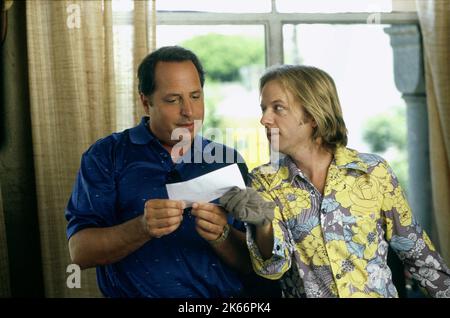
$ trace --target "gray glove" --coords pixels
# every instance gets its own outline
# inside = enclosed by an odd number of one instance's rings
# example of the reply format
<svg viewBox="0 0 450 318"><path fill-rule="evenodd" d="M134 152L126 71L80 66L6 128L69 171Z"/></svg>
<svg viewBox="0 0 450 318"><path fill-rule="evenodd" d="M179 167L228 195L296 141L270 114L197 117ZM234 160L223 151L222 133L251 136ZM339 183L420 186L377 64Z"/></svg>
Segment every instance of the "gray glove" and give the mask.
<svg viewBox="0 0 450 318"><path fill-rule="evenodd" d="M265 225L273 221L274 215L274 211L276 204L273 202L267 202L260 196L256 190L248 187L244 190L237 187L233 187L221 197L219 201L222 206L237 219L255 225Z"/></svg>

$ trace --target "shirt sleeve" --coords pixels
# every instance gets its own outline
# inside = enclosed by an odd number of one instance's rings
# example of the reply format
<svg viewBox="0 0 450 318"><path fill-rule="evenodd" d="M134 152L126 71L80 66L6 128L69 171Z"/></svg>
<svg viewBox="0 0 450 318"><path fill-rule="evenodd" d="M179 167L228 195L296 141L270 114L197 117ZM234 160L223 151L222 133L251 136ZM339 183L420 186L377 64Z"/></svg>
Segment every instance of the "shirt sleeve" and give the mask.
<svg viewBox="0 0 450 318"><path fill-rule="evenodd" d="M418 280L431 296L436 297L450 297L450 273L449 269L442 258L438 253L426 233L417 222L413 215L405 196L396 176L385 161L386 179L385 190L382 209L385 215L386 227L386 238L390 245L404 263L406 268L411 274L414 279Z"/></svg>
<svg viewBox="0 0 450 318"><path fill-rule="evenodd" d="M274 219L272 223L274 234L274 243L271 258L264 260L256 243L254 237L255 230L254 225L246 224L247 231L246 236L247 243L250 254L253 267L256 273L261 276L273 280L281 278L285 272L287 272L291 266L291 262L292 248L290 244L289 233L281 214L282 205L268 193L267 189L263 186L263 182L253 175L251 185L255 190L259 192L264 199L268 201L274 201L277 205L274 212Z"/></svg>
<svg viewBox="0 0 450 318"><path fill-rule="evenodd" d="M115 224L115 212L116 191L112 155L112 144L105 141L94 144L82 157L81 164L73 190L65 211L65 217L68 222L66 234L68 239L77 232L85 228L111 226Z"/></svg>

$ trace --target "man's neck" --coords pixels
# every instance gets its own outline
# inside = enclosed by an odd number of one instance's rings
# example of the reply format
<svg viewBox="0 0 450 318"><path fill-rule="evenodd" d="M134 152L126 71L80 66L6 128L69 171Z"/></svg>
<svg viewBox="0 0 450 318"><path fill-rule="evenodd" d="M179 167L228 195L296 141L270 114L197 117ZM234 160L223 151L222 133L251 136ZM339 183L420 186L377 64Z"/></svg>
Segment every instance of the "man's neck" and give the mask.
<svg viewBox="0 0 450 318"><path fill-rule="evenodd" d="M291 155L293 161L296 165L316 186L319 185L318 188L321 188L324 183L329 166L334 156L326 149L318 144L314 143L302 149L298 149L295 154Z"/></svg>

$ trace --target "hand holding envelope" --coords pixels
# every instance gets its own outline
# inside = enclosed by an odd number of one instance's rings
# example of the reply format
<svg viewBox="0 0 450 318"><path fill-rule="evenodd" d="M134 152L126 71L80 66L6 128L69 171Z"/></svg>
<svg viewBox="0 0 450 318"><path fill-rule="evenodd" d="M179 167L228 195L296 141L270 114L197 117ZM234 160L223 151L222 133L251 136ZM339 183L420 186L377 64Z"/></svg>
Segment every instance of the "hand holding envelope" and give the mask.
<svg viewBox="0 0 450 318"><path fill-rule="evenodd" d="M214 171L188 181L169 184L166 185L168 195L170 200L180 200L185 201L187 207L191 207L193 202L210 202L219 198L232 188L237 187L241 189L246 189L245 184L237 164L233 164Z"/></svg>
<svg viewBox="0 0 450 318"><path fill-rule="evenodd" d="M183 200L188 208L195 202L209 202L214 200L220 198L220 204L230 213L236 218L242 221L257 225L265 225L273 220L274 214L275 203L265 201L254 189L246 187L237 164L233 164L188 181L170 184L166 184L169 199L174 200Z"/></svg>

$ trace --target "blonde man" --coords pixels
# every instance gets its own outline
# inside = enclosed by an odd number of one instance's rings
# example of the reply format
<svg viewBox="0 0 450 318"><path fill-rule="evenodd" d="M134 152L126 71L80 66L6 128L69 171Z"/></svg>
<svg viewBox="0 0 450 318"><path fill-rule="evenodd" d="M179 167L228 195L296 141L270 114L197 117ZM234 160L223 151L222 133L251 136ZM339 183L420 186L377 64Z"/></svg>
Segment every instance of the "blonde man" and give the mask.
<svg viewBox="0 0 450 318"><path fill-rule="evenodd" d="M268 70L261 78L260 85L262 118L260 122L265 128L273 148L286 155L276 166L266 165L253 170L251 188L243 191L233 190L226 194L221 201L229 211L248 224L247 241L255 272L264 277L280 281L284 297L398 297L387 262L388 244L394 249L409 271L433 297L450 297L450 272L428 237L415 220L396 176L385 160L375 154L366 154L347 148L347 133L334 81L327 73L314 67L283 65ZM249 205L256 206L258 193L264 198L257 213L249 213ZM275 208L271 214L266 202L275 202Z"/></svg>

